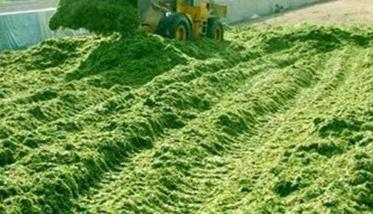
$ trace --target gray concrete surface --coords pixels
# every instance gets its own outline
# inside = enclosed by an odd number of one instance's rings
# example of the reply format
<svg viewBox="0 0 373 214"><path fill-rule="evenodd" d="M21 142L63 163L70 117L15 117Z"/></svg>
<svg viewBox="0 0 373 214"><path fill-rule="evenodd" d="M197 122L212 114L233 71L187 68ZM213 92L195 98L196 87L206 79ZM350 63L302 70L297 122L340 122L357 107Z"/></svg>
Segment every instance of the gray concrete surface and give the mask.
<svg viewBox="0 0 373 214"><path fill-rule="evenodd" d="M294 26L295 25L301 25L305 23L311 24L332 25L373 25L373 0L331 0L319 4L315 4L300 8L301 9L292 10L281 13L270 15L253 21L243 22L241 24L252 24L261 26L288 25Z"/></svg>
<svg viewBox="0 0 373 214"><path fill-rule="evenodd" d="M251 19L256 19L266 15L272 14L299 7L319 2L326 1L324 0L214 0L218 3L224 4L228 6L228 16L226 20L229 23L239 22L244 20Z"/></svg>

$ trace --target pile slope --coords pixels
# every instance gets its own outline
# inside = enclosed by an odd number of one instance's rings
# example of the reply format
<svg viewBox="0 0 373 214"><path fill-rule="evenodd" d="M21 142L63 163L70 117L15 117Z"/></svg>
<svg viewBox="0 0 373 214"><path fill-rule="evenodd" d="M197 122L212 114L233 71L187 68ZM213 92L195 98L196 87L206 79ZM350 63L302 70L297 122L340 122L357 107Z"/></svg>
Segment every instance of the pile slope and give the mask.
<svg viewBox="0 0 373 214"><path fill-rule="evenodd" d="M207 40L179 43L155 36L135 35L125 39L93 37L47 41L26 51L0 53L0 213L283 213L287 212L348 213L369 213L373 206L372 189L373 173L373 29L369 27L344 27L303 26L268 29L241 27L230 30L227 42L218 44Z"/></svg>

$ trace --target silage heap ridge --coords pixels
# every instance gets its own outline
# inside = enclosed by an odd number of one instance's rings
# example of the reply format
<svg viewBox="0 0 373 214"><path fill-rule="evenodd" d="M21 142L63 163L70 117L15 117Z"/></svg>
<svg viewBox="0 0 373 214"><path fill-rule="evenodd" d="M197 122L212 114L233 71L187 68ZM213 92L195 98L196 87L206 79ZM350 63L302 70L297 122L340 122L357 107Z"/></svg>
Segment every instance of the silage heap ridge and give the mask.
<svg viewBox="0 0 373 214"><path fill-rule="evenodd" d="M52 213L117 213L122 211L130 213L211 213L264 212L275 213L308 211L327 212L368 212L372 207L372 196L373 86L373 31L370 27L348 28L304 26L297 28L278 28L269 30L252 28L235 28L228 33L228 42L220 44L205 40L188 43L178 43L155 36L134 35L126 39L89 37L67 40L47 41L29 50L18 52L7 52L0 55L0 188L0 212L31 213L35 212Z"/></svg>

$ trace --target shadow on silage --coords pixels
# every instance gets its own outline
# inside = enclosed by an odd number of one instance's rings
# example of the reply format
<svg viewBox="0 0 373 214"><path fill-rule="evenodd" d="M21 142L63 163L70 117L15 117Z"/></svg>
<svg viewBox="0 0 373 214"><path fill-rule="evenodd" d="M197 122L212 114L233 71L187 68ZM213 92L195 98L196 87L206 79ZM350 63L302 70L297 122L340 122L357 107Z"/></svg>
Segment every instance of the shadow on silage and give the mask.
<svg viewBox="0 0 373 214"><path fill-rule="evenodd" d="M79 79L90 78L92 84L98 87L109 88L116 84L124 85L134 87L139 87L147 83L157 76L168 71L178 65L187 64L191 58L202 60L210 58L222 58L228 55L227 47L229 46L229 42L217 43L208 39L203 39L191 42L179 42L162 38L158 36L137 34L133 36L116 40L111 40L103 42L94 50L90 54L85 61L82 62L79 68L70 73L66 77L66 81L81 80Z"/></svg>

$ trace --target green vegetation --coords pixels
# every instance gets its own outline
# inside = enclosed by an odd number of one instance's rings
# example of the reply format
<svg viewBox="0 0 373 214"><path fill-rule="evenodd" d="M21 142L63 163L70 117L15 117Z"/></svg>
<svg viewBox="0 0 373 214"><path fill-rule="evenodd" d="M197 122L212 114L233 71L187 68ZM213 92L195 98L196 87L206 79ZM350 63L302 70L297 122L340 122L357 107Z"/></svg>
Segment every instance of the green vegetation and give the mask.
<svg viewBox="0 0 373 214"><path fill-rule="evenodd" d="M308 212L327 213L369 213L373 206L372 189L373 173L373 29L369 27L331 27L303 26L295 28L282 28L266 29L239 27L229 30L226 43L218 43L208 40L180 43L158 37L138 34L122 39L115 36L51 40L24 51L0 53L0 213L286 213Z"/></svg>
<svg viewBox="0 0 373 214"><path fill-rule="evenodd" d="M61 27L76 29L84 28L96 33L109 34L116 32L123 34L133 33L139 27L139 15L137 9L137 0L60 0L57 11L50 20L50 27L52 30L56 30Z"/></svg>

